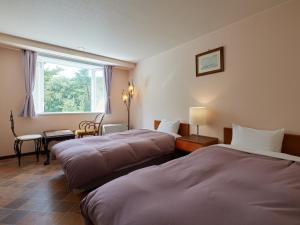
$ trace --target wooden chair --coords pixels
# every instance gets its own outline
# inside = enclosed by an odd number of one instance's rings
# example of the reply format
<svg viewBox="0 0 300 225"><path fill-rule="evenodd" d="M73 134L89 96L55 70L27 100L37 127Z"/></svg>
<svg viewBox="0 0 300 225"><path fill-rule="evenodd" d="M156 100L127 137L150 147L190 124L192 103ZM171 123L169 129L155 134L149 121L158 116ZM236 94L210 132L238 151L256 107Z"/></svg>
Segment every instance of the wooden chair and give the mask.
<svg viewBox="0 0 300 225"><path fill-rule="evenodd" d="M97 115L93 121L81 121L79 124L79 129L75 131L76 136L77 136L80 138L87 135L93 135L93 136L97 135L101 135L101 125L105 115L104 113L101 113Z"/></svg>
<svg viewBox="0 0 300 225"><path fill-rule="evenodd" d="M41 149L42 143L42 135L38 134L32 134L19 136L15 133L14 126L14 120L12 111L11 110L10 116L11 130L15 138L14 145L14 149L16 154L18 158L18 164L20 167L20 163L22 152L22 150L21 150L23 142L29 141L33 141L35 145L36 160L39 161L39 154Z"/></svg>

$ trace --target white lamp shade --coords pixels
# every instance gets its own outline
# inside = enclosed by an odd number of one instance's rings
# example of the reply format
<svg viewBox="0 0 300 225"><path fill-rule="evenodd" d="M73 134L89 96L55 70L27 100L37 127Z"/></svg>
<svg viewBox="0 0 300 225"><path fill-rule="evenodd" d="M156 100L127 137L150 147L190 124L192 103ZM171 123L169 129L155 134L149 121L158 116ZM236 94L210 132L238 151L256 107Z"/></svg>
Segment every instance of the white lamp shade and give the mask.
<svg viewBox="0 0 300 225"><path fill-rule="evenodd" d="M205 125L207 121L207 108L203 107L190 107L189 112L189 116L190 124L195 125Z"/></svg>

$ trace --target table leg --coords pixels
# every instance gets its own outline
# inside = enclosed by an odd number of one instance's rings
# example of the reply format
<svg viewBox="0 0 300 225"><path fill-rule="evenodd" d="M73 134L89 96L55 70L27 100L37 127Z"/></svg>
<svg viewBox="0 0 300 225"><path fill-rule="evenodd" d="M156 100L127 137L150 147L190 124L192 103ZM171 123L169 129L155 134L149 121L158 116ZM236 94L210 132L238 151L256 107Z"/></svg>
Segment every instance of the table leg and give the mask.
<svg viewBox="0 0 300 225"><path fill-rule="evenodd" d="M48 144L49 144L46 138L44 141L44 150L46 154L46 160L44 161L44 165L49 165L50 163L50 153L48 148Z"/></svg>

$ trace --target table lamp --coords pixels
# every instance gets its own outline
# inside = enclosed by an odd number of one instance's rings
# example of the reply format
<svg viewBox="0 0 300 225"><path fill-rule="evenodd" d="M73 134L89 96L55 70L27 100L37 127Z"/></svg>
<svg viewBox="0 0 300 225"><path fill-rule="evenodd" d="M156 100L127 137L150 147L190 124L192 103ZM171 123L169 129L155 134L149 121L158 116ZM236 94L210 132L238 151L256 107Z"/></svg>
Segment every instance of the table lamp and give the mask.
<svg viewBox="0 0 300 225"><path fill-rule="evenodd" d="M206 124L207 116L207 109L204 107L190 107L189 112L189 118L190 124L198 126L197 127L197 135L199 135L199 127L200 125L204 125Z"/></svg>

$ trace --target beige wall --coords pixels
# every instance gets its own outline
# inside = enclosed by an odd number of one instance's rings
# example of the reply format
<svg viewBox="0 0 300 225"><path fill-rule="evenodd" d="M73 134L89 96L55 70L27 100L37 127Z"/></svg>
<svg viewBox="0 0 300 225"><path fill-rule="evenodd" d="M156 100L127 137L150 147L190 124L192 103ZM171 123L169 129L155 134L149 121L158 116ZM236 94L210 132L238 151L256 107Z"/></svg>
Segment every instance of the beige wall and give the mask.
<svg viewBox="0 0 300 225"><path fill-rule="evenodd" d="M4 48L0 48L0 78L1 76L0 86L0 156L14 154L13 147L13 137L10 131L9 114L10 109L14 110L15 115L16 131L19 135L23 134L41 132L45 130L58 129L76 129L80 121L94 118L95 114L58 115L40 116L33 119L27 119L16 116L21 112L24 101L24 94L25 90L24 85L24 79L22 71L20 51ZM107 115L104 121L105 123L116 122L122 122L126 123L127 119L127 115L126 110L122 102L121 95L122 89L127 88L128 76L128 71L118 69L114 69L113 72L112 86L111 99L112 115ZM24 152L28 151L32 151L32 145L24 145Z"/></svg>
<svg viewBox="0 0 300 225"><path fill-rule="evenodd" d="M188 122L188 111L190 106L207 106L211 112L211 123L201 130L202 134L217 136L222 139L222 128L235 123L253 127L271 129L285 127L288 132L300 134L300 124L299 120L300 110L300 66L300 1L295 0L271 9L214 32L155 56L139 62L133 74L138 93L134 100L133 121L135 127L152 127L152 120L161 118L178 119ZM221 46L225 46L225 72L196 78L195 73L195 55L202 52Z"/></svg>

